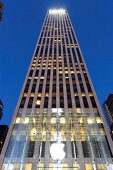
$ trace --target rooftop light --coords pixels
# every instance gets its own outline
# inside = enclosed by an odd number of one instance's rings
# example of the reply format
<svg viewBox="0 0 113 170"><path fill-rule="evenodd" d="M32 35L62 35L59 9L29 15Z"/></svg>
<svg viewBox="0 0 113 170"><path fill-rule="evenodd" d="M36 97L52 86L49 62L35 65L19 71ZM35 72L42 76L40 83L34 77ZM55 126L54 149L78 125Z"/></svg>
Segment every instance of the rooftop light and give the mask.
<svg viewBox="0 0 113 170"><path fill-rule="evenodd" d="M52 15L61 14L62 15L66 13L65 9L50 9L49 12L49 14L54 14Z"/></svg>

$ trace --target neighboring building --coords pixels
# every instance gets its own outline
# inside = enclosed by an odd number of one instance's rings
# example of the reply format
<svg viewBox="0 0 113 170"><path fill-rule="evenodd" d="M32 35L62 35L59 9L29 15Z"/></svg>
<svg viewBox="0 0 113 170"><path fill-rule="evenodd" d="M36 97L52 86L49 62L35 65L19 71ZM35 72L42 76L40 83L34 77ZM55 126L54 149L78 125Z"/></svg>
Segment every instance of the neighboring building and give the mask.
<svg viewBox="0 0 113 170"><path fill-rule="evenodd" d="M0 121L3 115L3 104L1 100L0 101Z"/></svg>
<svg viewBox="0 0 113 170"><path fill-rule="evenodd" d="M8 126L6 125L0 125L0 153L1 153L5 139L8 131ZM3 107L4 109L2 101L0 99L0 121L3 115Z"/></svg>
<svg viewBox="0 0 113 170"><path fill-rule="evenodd" d="M3 16L2 12L3 8L3 4L4 3L0 2L0 22L2 20Z"/></svg>
<svg viewBox="0 0 113 170"><path fill-rule="evenodd" d="M113 94L109 94L108 99L104 102L103 107L104 105L104 111L108 125L109 130L110 128L110 133L112 137L113 140Z"/></svg>
<svg viewBox="0 0 113 170"><path fill-rule="evenodd" d="M36 46L28 72L20 96L6 141L2 152L1 159L2 165L0 169L5 170L46 170L113 170L112 154L113 150L113 144L107 128L103 121L103 116L87 69L74 31L68 14L64 9L53 9L48 11L42 29L38 42Z"/></svg>
<svg viewBox="0 0 113 170"><path fill-rule="evenodd" d="M1 153L5 140L8 130L8 126L6 125L0 125L0 153Z"/></svg>

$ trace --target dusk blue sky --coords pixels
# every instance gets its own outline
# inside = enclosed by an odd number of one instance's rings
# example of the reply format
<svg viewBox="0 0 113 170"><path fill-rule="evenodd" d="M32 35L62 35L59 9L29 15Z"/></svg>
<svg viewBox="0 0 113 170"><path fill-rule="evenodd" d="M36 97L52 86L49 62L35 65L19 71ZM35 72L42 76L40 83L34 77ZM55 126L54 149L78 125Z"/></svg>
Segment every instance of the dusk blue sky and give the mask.
<svg viewBox="0 0 113 170"><path fill-rule="evenodd" d="M3 19L0 23L0 97L3 102L4 106L3 117L1 123L7 124L9 125L15 109L22 87L31 59L42 26L46 13L48 9L53 8L61 7L67 9L69 14L75 31L81 48L93 83L98 97L100 102L101 106L107 97L109 93L113 93L113 0L34 0L30 1L26 0L3 0L4 6L3 15Z"/></svg>

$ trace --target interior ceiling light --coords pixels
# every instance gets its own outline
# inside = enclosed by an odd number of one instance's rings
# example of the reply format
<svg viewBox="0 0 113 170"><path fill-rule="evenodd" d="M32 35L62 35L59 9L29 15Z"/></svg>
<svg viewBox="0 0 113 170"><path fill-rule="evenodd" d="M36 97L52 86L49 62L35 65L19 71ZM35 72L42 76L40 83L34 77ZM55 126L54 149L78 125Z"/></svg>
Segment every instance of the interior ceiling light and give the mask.
<svg viewBox="0 0 113 170"><path fill-rule="evenodd" d="M50 9L49 12L49 14L53 14L54 15L59 14L63 15L67 12L66 11L65 9Z"/></svg>

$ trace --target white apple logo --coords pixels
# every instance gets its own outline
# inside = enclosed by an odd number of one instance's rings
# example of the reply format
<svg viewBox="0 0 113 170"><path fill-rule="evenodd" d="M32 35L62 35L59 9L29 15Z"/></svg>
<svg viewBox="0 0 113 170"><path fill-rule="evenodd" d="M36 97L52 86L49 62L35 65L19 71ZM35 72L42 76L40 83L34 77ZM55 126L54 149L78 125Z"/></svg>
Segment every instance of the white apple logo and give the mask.
<svg viewBox="0 0 113 170"><path fill-rule="evenodd" d="M64 146L66 146L62 143L61 143L55 142L57 143L53 143L50 147L50 151L51 157L55 160L59 160L59 161L63 160L66 154L63 149L64 149Z"/></svg>

